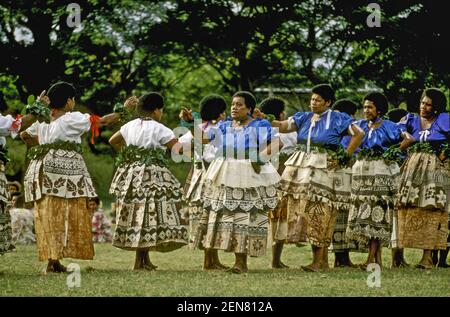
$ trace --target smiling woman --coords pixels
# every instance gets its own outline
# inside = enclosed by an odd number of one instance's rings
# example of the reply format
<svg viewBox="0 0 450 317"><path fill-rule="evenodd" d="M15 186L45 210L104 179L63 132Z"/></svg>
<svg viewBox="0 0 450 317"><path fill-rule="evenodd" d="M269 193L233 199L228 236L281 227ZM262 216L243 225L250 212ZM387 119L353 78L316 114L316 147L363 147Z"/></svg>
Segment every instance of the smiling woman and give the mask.
<svg viewBox="0 0 450 317"><path fill-rule="evenodd" d="M423 249L423 257L417 267L422 268L433 268L433 263L430 251L434 249L442 250L441 256L442 260L439 264L445 266L445 261L448 251L448 215L450 211L450 162L448 149L450 141L450 114L444 112L447 104L447 99L441 91L435 88L430 88L423 91L420 106L420 116L408 114L401 123L402 129L410 133L414 138L416 142L409 150L407 159L403 165L400 180L400 194L398 203L399 225L399 247Z"/></svg>
<svg viewBox="0 0 450 317"><path fill-rule="evenodd" d="M204 211L201 217L195 238L194 244L206 248L223 250L235 253L235 263L230 271L234 273L247 272L247 257L252 256L256 257L265 255L267 243L268 225L268 212L276 206L278 201L277 188L280 179L277 171L270 162L264 162L260 159L265 151L266 155L277 148L278 136L273 134L270 124L267 120L255 119L251 116L257 102L250 92L241 91L234 94L231 107L231 118L220 122L217 128L208 135L209 139L213 141L218 152L215 159L209 167L205 175Z"/></svg>

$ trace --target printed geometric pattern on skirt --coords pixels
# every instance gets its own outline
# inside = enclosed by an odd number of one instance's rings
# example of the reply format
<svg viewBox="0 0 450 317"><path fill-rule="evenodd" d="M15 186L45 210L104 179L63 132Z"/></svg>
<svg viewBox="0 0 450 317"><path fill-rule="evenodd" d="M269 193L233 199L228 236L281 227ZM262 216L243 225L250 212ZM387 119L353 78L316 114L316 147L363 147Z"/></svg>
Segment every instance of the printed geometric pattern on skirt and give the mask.
<svg viewBox="0 0 450 317"><path fill-rule="evenodd" d="M166 252L172 251L188 244L188 216L186 210L182 208L181 199L183 193L180 183L167 168L154 165L147 165L137 162L126 164L118 168L109 191L117 196L117 224L113 239L113 246L127 250L146 248L153 251Z"/></svg>
<svg viewBox="0 0 450 317"><path fill-rule="evenodd" d="M398 208L398 241L399 247L406 247L422 249L442 249L446 247L446 243L448 231L448 225L444 224L450 210L449 200L450 194L450 160L448 159L442 163L436 155L420 152L409 154L407 159L402 166L400 181L399 197L397 202Z"/></svg>
<svg viewBox="0 0 450 317"><path fill-rule="evenodd" d="M398 206L418 207L443 210L450 213L449 196L450 198L450 158L443 162L435 155L426 153L419 152L410 154L402 166L401 176L400 177Z"/></svg>
<svg viewBox="0 0 450 317"><path fill-rule="evenodd" d="M45 195L39 201L35 202L35 227L37 244L39 261L45 261L49 259L75 258L89 260L93 259L94 253L94 249L92 239L92 214L87 208L87 197L69 199Z"/></svg>
<svg viewBox="0 0 450 317"><path fill-rule="evenodd" d="M267 211L262 210L249 212L231 211L225 209L222 211L204 211L200 219L193 246L200 249L209 248L224 250L228 252L243 253L253 257L261 256L265 255L267 245L268 223Z"/></svg>
<svg viewBox="0 0 450 317"><path fill-rule="evenodd" d="M352 171L352 207L349 214L348 223L346 234L348 239L355 240L365 245L372 239L380 240L381 246L389 246L392 235L392 230L393 210L398 191L398 179L400 170L397 164L395 163L388 166L383 160L358 160L354 165Z"/></svg>
<svg viewBox="0 0 450 317"><path fill-rule="evenodd" d="M13 242L11 222L10 212L9 214L10 205L5 203L4 201L0 201L0 255L1 255L7 252L15 250Z"/></svg>
<svg viewBox="0 0 450 317"><path fill-rule="evenodd" d="M50 149L43 159L35 160L31 160L25 175L24 184L25 198L26 202L37 201L44 195L54 196L64 198L92 197L96 197L97 195L93 186L92 181L83 158L78 152L69 150L57 149Z"/></svg>
<svg viewBox="0 0 450 317"><path fill-rule="evenodd" d="M448 214L444 211L413 207L408 208L402 207L398 207L398 248L413 248L426 250L441 249L446 249L447 245L448 231Z"/></svg>
<svg viewBox="0 0 450 317"><path fill-rule="evenodd" d="M349 211L344 209L338 209L337 212L333 235L332 242L329 248L330 251L335 252L351 251L354 252L367 252L368 250L367 245L346 237L346 232L348 223Z"/></svg>
<svg viewBox="0 0 450 317"><path fill-rule="evenodd" d="M284 196L291 195L296 199L302 198L306 198L313 201L327 203L337 209L342 208L350 209L351 175L346 168L331 168L332 164L331 159L327 157L327 153L323 153L296 151L285 163L285 169L281 177L280 188Z"/></svg>
<svg viewBox="0 0 450 317"><path fill-rule="evenodd" d="M5 175L5 167L2 161L0 161L0 201L2 201L6 204L8 204L10 200L10 196L7 183L8 183L8 181Z"/></svg>
<svg viewBox="0 0 450 317"><path fill-rule="evenodd" d="M447 247L450 247L450 213L448 213L448 232L447 243Z"/></svg>
<svg viewBox="0 0 450 317"><path fill-rule="evenodd" d="M272 240L274 243L278 241L285 241L287 238L288 229L287 214L287 199L285 198L280 200L275 209L271 210L269 213L269 221L271 226L271 230Z"/></svg>
<svg viewBox="0 0 450 317"><path fill-rule="evenodd" d="M336 221L337 210L327 204L313 201L306 201L304 213L305 212L307 221L306 226L306 233L308 241L313 245L319 247L323 247L328 248L332 241L334 230L334 225Z"/></svg>
<svg viewBox="0 0 450 317"><path fill-rule="evenodd" d="M206 170L204 164L200 163L192 166L188 175L186 181L183 191L183 196L182 198L185 203L191 203L202 204L202 197L204 189L204 183L203 185L204 177L205 173L206 175Z"/></svg>
<svg viewBox="0 0 450 317"><path fill-rule="evenodd" d="M252 256L261 256L265 254L267 246L268 220L268 212L277 206L278 200L277 186L280 178L275 168L270 164L262 165L259 174L255 172L249 160L227 159L216 159L211 164L205 176L204 209L193 244L195 248L211 248L224 250L228 252L243 253Z"/></svg>
<svg viewBox="0 0 450 317"><path fill-rule="evenodd" d="M12 234L11 219L9 211L10 207L9 198L10 198L7 186L7 180L4 172L5 168L2 162L0 160L0 255L1 255L7 252L15 250L12 238Z"/></svg>
<svg viewBox="0 0 450 317"><path fill-rule="evenodd" d="M197 164L193 164L186 180L184 188L183 201L188 206L189 218L189 247L194 250L194 243L196 234L197 234L199 223L203 213L203 202L202 197L204 193L202 192L205 188L203 183L206 170L204 162L197 162Z"/></svg>
<svg viewBox="0 0 450 317"><path fill-rule="evenodd" d="M315 153L317 152L306 153L302 151L296 151L285 163L286 167L283 173L280 187L284 197L287 197L288 238L288 242L293 243L302 242L305 235L305 230L312 233L318 228L312 229L308 228L309 223L318 223L327 224L330 219L336 220L336 214L338 209L349 210L350 206L350 186L351 178L348 169L341 168L337 169L327 169L330 165L326 153ZM329 224L331 227L322 228L326 231L322 235L323 241L316 240L320 237L316 231L313 237L307 239L312 243L319 246L328 246L333 235L328 235L328 230L334 230L335 222ZM329 206L325 207L316 208L314 203L319 203ZM320 221L318 217L324 217Z"/></svg>
<svg viewBox="0 0 450 317"><path fill-rule="evenodd" d="M275 243L278 241L286 241L288 233L287 208L287 197L282 197L275 208L269 212L269 220L271 228L271 232L272 242ZM290 156L280 152L278 164L277 171L281 176L285 168L284 164Z"/></svg>

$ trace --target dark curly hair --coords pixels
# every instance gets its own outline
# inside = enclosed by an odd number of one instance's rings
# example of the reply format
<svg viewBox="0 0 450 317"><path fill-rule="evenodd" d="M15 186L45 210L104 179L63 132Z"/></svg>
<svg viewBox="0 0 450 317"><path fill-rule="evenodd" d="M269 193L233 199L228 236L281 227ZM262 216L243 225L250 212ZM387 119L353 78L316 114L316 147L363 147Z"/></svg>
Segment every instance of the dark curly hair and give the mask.
<svg viewBox="0 0 450 317"><path fill-rule="evenodd" d="M206 96L200 101L200 114L202 119L208 121L217 120L222 113L226 111L227 105L225 100L222 96L214 94Z"/></svg>
<svg viewBox="0 0 450 317"><path fill-rule="evenodd" d="M246 107L249 108L250 108L250 113L252 114L256 106L256 99L254 96L254 95L247 91L237 91L232 97L232 98L236 97L240 97L244 98Z"/></svg>
<svg viewBox="0 0 450 317"><path fill-rule="evenodd" d="M373 102L378 112L380 113L380 117L383 116L387 113L388 109L388 101L385 95L379 92L371 92L366 95L363 99L363 101L367 100Z"/></svg>
<svg viewBox="0 0 450 317"><path fill-rule="evenodd" d="M421 100L426 96L432 100L432 104L433 110L437 114L444 112L446 108L447 104L447 99L445 95L442 91L437 88L428 88L423 91L421 98Z"/></svg>
<svg viewBox="0 0 450 317"><path fill-rule="evenodd" d="M50 100L50 104L49 107L53 109L61 109L65 107L68 99L76 97L76 90L74 86L67 82L61 81L52 85L48 90L47 95Z"/></svg>

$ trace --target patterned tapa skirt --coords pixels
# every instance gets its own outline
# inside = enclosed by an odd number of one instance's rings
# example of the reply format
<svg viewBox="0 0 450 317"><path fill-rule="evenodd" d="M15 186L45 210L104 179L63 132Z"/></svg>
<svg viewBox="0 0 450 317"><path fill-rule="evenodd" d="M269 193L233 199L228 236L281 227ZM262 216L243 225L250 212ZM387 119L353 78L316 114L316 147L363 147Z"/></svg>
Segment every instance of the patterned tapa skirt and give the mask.
<svg viewBox="0 0 450 317"><path fill-rule="evenodd" d="M436 155L420 152L410 154L403 165L400 180L398 207L398 246L402 248L415 248L427 250L438 249L445 249L447 245L448 233L448 214L450 211L449 203L450 191L450 159L441 162Z"/></svg>
<svg viewBox="0 0 450 317"><path fill-rule="evenodd" d="M283 196L287 198L287 206L288 232L287 241L291 243L303 242L307 241L316 246L321 247L328 247L331 243L333 239L334 228L338 210L342 210L348 212L350 205L350 176L342 169L329 169L330 163L327 158L327 153L322 153L312 152L308 153L298 150L285 162L285 169L281 177L281 189Z"/></svg>
<svg viewBox="0 0 450 317"><path fill-rule="evenodd" d="M282 241L286 241L287 237L288 230L287 217L287 201L286 197L279 197L281 198L277 205L274 209L269 212L269 219L270 225L271 239L272 243L276 243ZM275 163L279 166L276 169L281 176L285 168L284 162L290 157L284 153L279 154L279 161Z"/></svg>
<svg viewBox="0 0 450 317"><path fill-rule="evenodd" d="M280 177L275 168L269 163L262 165L259 174L255 171L249 159L218 158L211 163L205 175L204 210L194 240L194 248L211 248L224 250L228 252L243 253L252 256L261 256L265 254L267 246L268 222L268 212L277 206L278 200L277 187L279 183Z"/></svg>
<svg viewBox="0 0 450 317"><path fill-rule="evenodd" d="M183 198L183 201L187 207L189 215L189 247L193 249L193 245L195 237L203 211L203 201L202 196L204 193L204 177L206 173L206 168L203 162L198 162L192 166L185 183Z"/></svg>
<svg viewBox="0 0 450 317"><path fill-rule="evenodd" d="M122 165L117 169L110 188L110 193L116 195L116 228L113 238L113 246L127 250L148 249L152 251L167 252L172 251L188 244L188 216L186 211L182 206L182 199L183 191L180 184L173 174L165 167L151 164L147 165L137 162Z"/></svg>
<svg viewBox="0 0 450 317"><path fill-rule="evenodd" d="M87 198L97 196L90 176L82 156L77 151L58 149L50 149L42 159L31 160L25 175L25 198L27 202L33 201L35 208L35 227L39 261L51 259L73 258L90 260L94 258L94 250L92 240L92 215L87 206Z"/></svg>
<svg viewBox="0 0 450 317"><path fill-rule="evenodd" d="M348 239L357 241L366 246L370 239L376 239L380 241L381 246L389 246L391 241L393 214L395 202L398 191L398 179L400 172L399 166L395 163L388 165L382 160L364 160L357 160L352 169L352 205L349 216L346 234Z"/></svg>
<svg viewBox="0 0 450 317"><path fill-rule="evenodd" d="M12 234L11 219L9 211L10 207L9 196L7 185L7 180L4 171L4 166L2 162L0 162L0 255L15 249L12 239Z"/></svg>

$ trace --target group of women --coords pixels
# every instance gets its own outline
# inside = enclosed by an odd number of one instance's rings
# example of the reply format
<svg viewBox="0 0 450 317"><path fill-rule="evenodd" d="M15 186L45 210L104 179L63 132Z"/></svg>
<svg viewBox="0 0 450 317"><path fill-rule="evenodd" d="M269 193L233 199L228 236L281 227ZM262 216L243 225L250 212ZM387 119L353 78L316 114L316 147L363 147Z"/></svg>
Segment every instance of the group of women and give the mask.
<svg viewBox="0 0 450 317"><path fill-rule="evenodd" d="M438 266L446 266L450 184L449 114L445 112L447 102L444 94L437 89L426 89L421 98L419 115L409 114L398 124L383 118L389 108L386 98L382 93L369 93L363 100L364 120L356 120L344 112L333 110L334 91L330 85L324 84L313 87L310 103L311 112L298 112L285 121L283 100L268 97L257 109L255 96L244 90L232 96L231 117L226 117L227 104L222 96L210 95L201 99L199 116L184 107L179 114L183 124L189 131L178 139L172 130L161 123L165 102L160 94L153 92L130 98L113 112L101 118L74 111L76 90L70 83L56 83L28 109L29 114L19 119L10 116L0 117L0 130L3 136L19 134L30 148L28 152L30 162L24 179L26 200L35 204L36 231L39 260L48 262L46 272L63 272L67 269L59 261L64 258L93 259L91 215L87 210L87 201L97 195L81 153L81 135L92 129L121 122L122 126L110 139L111 146L119 152L117 159L118 166L109 191L116 196L116 226L112 244L118 248L136 251L134 270L154 270L158 267L150 261L149 251L168 252L187 245L204 250L203 269L222 269L237 273L247 272L247 258L265 255L268 241L269 223L272 234L272 268L287 268L281 260L283 244L308 242L312 245L313 261L302 269L314 272L328 270L328 249L333 250L337 256L356 248L368 251L368 257L362 268L371 263L381 264L381 247L390 246L400 251L405 248L424 249L423 257L417 267L430 268L434 266L432 250L442 250ZM11 250L6 187L6 180L3 171L0 175L0 236L0 253ZM184 189L168 168L168 153L192 157L193 163ZM218 250L235 253L235 263L230 269L220 262ZM50 122L37 119L47 115ZM349 258L339 262L351 265Z"/></svg>

